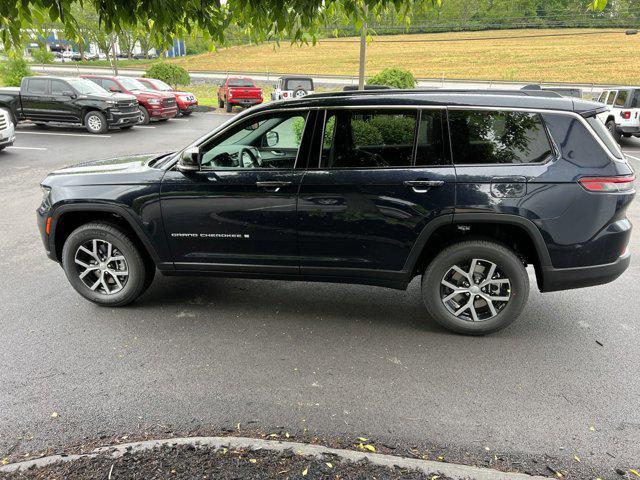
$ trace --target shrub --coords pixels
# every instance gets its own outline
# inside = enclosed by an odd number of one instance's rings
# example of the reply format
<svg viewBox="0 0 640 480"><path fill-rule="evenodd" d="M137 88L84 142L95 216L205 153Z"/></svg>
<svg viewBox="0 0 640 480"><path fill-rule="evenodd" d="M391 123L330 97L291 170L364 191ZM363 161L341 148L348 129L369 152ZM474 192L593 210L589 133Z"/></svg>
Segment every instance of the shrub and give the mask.
<svg viewBox="0 0 640 480"><path fill-rule="evenodd" d="M0 78L1 76L5 86L19 86L23 77L31 75L28 64L24 58L19 57L15 58L11 58L0 63Z"/></svg>
<svg viewBox="0 0 640 480"><path fill-rule="evenodd" d="M53 53L47 50L46 47L41 47L31 51L31 55L36 63L50 63L53 61L54 57Z"/></svg>
<svg viewBox="0 0 640 480"><path fill-rule="evenodd" d="M155 78L161 80L175 88L178 85L188 85L190 82L190 78L187 70L179 66L168 63L156 63L146 70L144 77Z"/></svg>
<svg viewBox="0 0 640 480"><path fill-rule="evenodd" d="M383 144L383 136L378 127L365 120L353 119L351 123L353 132L353 138L354 144L358 146L377 145Z"/></svg>
<svg viewBox="0 0 640 480"><path fill-rule="evenodd" d="M410 89L416 87L416 80L414 76L410 71L397 68L386 68L374 76L368 79L367 83L371 85L384 85L401 89Z"/></svg>

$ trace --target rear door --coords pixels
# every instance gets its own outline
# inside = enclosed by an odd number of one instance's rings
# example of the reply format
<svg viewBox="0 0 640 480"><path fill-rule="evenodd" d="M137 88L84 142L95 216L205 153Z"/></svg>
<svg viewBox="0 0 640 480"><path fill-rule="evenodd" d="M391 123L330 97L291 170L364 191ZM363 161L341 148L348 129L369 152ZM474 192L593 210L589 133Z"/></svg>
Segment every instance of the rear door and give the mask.
<svg viewBox="0 0 640 480"><path fill-rule="evenodd" d="M385 270L393 277L404 270L410 252L420 234L429 223L441 215L453 212L455 200L455 171L450 163L449 150L445 140L446 110L438 108L421 110L416 108L348 108L322 111L317 123L318 141L313 143L316 152L301 185L298 203L298 229L302 274L350 277L379 277Z"/></svg>
<svg viewBox="0 0 640 480"><path fill-rule="evenodd" d="M45 78L35 78L29 78L26 82L25 91L21 93L21 99L23 114L27 119L34 120L40 120L47 121L51 119L49 88L49 79Z"/></svg>

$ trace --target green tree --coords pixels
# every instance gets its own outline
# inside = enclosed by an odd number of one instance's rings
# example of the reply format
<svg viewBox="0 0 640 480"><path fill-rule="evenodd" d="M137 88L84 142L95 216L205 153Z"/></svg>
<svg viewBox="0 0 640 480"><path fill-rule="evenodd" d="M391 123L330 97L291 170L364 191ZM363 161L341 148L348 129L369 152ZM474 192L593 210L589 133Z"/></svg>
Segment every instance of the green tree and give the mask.
<svg viewBox="0 0 640 480"><path fill-rule="evenodd" d="M3 83L7 86L19 86L23 77L32 75L31 74L27 61L21 57L12 57L0 63L0 77L2 77Z"/></svg>
<svg viewBox="0 0 640 480"><path fill-rule="evenodd" d="M183 68L173 64L160 62L153 65L145 72L144 76L150 78L155 78L164 81L175 88L179 85L188 85L190 82L190 78L188 72Z"/></svg>

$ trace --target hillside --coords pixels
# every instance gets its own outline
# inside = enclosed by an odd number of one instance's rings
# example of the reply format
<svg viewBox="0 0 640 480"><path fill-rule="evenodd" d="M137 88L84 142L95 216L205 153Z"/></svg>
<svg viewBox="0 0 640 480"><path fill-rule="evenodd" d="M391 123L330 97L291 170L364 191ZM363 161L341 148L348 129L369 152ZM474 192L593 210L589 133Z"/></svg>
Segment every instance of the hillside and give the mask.
<svg viewBox="0 0 640 480"><path fill-rule="evenodd" d="M418 77L439 78L456 78L506 80L549 81L640 84L640 35L628 36L621 30L590 30L564 29L560 30L510 30L432 34L380 36L374 37L367 50L367 74L371 75L385 67L396 66L409 69ZM214 52L173 60L191 71L201 70L353 75L357 75L359 44L357 38L322 39L316 46L309 45L271 44L230 47Z"/></svg>

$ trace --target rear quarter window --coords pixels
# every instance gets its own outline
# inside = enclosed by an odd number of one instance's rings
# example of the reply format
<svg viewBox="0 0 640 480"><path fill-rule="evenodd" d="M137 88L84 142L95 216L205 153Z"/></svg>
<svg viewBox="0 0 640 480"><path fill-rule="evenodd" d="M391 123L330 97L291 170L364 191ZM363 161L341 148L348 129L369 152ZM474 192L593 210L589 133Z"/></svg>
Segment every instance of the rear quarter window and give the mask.
<svg viewBox="0 0 640 480"><path fill-rule="evenodd" d="M463 110L450 110L448 115L452 150L454 163L460 165L491 164L521 164L542 163L548 160L553 152L544 124L540 115L536 113L503 111Z"/></svg>

